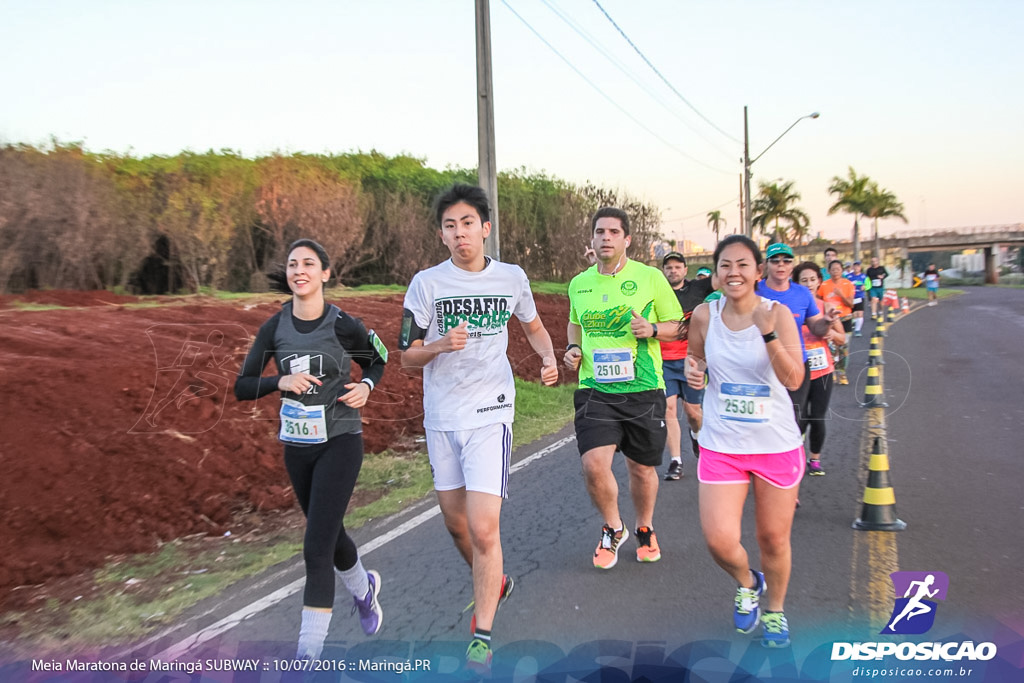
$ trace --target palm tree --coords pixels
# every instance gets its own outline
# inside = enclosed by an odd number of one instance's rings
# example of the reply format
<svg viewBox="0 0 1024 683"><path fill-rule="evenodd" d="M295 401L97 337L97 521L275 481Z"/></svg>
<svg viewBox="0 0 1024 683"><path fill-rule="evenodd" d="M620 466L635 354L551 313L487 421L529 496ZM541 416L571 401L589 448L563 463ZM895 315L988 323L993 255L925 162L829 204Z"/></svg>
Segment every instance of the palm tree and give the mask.
<svg viewBox="0 0 1024 683"><path fill-rule="evenodd" d="M707 213L708 224L712 229L715 235L717 247L719 240L719 233L722 225L728 224L727 223L726 219L722 218L720 210L715 210Z"/></svg>
<svg viewBox="0 0 1024 683"><path fill-rule="evenodd" d="M876 182L870 182L865 197L865 215L873 219L874 228L873 232L874 240L874 255L881 258L881 249L878 222L878 218L898 218L907 223L907 219L904 214L904 206L891 191L879 188Z"/></svg>
<svg viewBox="0 0 1024 683"><path fill-rule="evenodd" d="M830 194L836 195L837 199L828 212L829 216L840 210L854 215L854 223L852 239L854 260L860 260L860 248L859 217L866 214L865 196L870 179L866 176L858 176L851 165L848 169L848 177L844 179L838 176L834 176L828 190Z"/></svg>
<svg viewBox="0 0 1024 683"><path fill-rule="evenodd" d="M760 181L757 199L751 201L752 225L759 227L762 234L767 235L771 232L773 241L778 242L784 241L788 230L792 240L799 242L807 232L810 220L806 213L801 209L792 205L801 198L801 194L793 190L794 181L787 181L781 184ZM786 227L780 226L780 221L787 223Z"/></svg>

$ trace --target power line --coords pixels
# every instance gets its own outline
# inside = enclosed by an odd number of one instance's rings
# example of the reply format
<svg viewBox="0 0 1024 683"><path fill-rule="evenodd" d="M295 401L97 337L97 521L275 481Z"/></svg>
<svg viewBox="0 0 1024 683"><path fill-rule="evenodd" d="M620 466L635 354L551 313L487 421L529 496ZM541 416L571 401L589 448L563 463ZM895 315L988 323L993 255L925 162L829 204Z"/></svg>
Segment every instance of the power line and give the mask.
<svg viewBox="0 0 1024 683"><path fill-rule="evenodd" d="M600 44L574 21L548 0L541 0L544 4L575 32L587 42L600 54L622 73L636 84L692 132L730 160L733 161L742 154L737 151L729 152L721 148L670 107L659 94L643 82L620 61L612 56L611 52Z"/></svg>
<svg viewBox="0 0 1024 683"><path fill-rule="evenodd" d="M543 43L563 61L579 76L611 104L631 120L665 145L691 161L710 170L727 175L735 175L735 170L727 171L710 165L692 156L658 134L634 116L601 89L563 55L531 25L511 7L507 0L502 0L502 4L518 19Z"/></svg>
<svg viewBox="0 0 1024 683"><path fill-rule="evenodd" d="M706 122L718 131L735 142L740 143L742 142L719 127L709 119L692 104L670 83L640 50L619 26L610 16L597 0L592 0L598 8L634 50L654 72L666 85L675 94L700 117Z"/></svg>
<svg viewBox="0 0 1024 683"><path fill-rule="evenodd" d="M738 201L740 197L736 196L706 211L702 211L691 215L678 218L666 219L663 223L680 222L701 216L706 216L706 214Z"/></svg>

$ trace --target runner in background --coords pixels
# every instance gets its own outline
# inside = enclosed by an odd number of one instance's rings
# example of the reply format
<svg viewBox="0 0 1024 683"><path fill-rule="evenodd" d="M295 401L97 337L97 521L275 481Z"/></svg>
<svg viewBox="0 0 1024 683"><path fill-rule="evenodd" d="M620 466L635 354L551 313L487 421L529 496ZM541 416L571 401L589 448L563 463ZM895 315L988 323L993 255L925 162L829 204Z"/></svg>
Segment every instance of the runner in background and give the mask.
<svg viewBox="0 0 1024 683"><path fill-rule="evenodd" d="M861 270L861 261L854 261L852 265L852 271L846 278L854 284L854 295L852 311L853 313L853 337L862 337L863 316L864 308L866 275Z"/></svg>
<svg viewBox="0 0 1024 683"><path fill-rule="evenodd" d="M809 432L809 442L810 454L807 463L807 474L811 476L823 476L825 471L819 462L825 440L830 398L832 394L834 362L829 347L831 343L840 348L845 348L847 342L846 333L837 319L824 339L813 335L805 325L801 330L808 356L808 367L810 371L810 384L800 429L801 433ZM824 302L817 296L827 283L822 284L819 270L815 263L805 262L798 265L793 272L794 280L807 288L815 296L820 307L824 307ZM835 282L835 271L830 282Z"/></svg>
<svg viewBox="0 0 1024 683"><path fill-rule="evenodd" d="M733 610L734 628L748 634L762 623L764 647L786 647L791 643L784 606L791 570L791 532L799 484L805 467L801 435L792 417L789 393L803 384L804 364L798 329L790 310L755 293L763 271L762 256L752 239L734 234L720 242L713 257L724 297L697 307L690 320L687 379L694 390L704 386L706 369L708 381L698 467L701 525L711 556L738 583ZM751 487L755 498L755 525L763 572L752 569L741 535L744 502ZM768 603L762 615L761 601Z"/></svg>
<svg viewBox="0 0 1024 683"><path fill-rule="evenodd" d="M835 260L828 264L831 278L822 284L818 292L818 299L824 301L835 309L845 333L845 337L842 344L831 344L835 363L836 382L841 385L848 385L847 370L848 347L853 326L852 314L853 300L855 296L855 285L842 275L842 262Z"/></svg>
<svg viewBox="0 0 1024 683"><path fill-rule="evenodd" d="M756 294L785 304L792 314L798 330L806 324L811 331L818 336L825 336L835 315L832 307L826 306L825 314L820 311L813 297L807 289L791 280L794 258L792 250L788 245L781 243L774 243L767 248L767 264L764 268L765 279L757 283ZM803 381L799 387L790 393L795 417L797 424L803 419L801 412L805 404L809 385L809 370L805 369ZM719 275L720 284L725 288L725 283ZM803 345L802 338L798 335L799 344ZM807 357L804 352L804 361L806 365Z"/></svg>
<svg viewBox="0 0 1024 683"><path fill-rule="evenodd" d="M928 306L933 306L937 305L937 295L940 278L939 271L934 263L931 263L924 272L924 279L927 291L928 299Z"/></svg>
<svg viewBox="0 0 1024 683"><path fill-rule="evenodd" d="M518 318L529 344L542 359L541 380L548 386L558 381L558 369L550 338L538 315L527 276L520 267L490 259L484 253L484 241L491 231L487 194L479 187L457 183L436 198L435 213L439 236L452 258L414 275L406 294L399 345L403 368L423 368L424 427L436 494L448 530L457 549L472 571L474 615L471 622L472 639L466 653L466 669L475 674L488 675L492 662L491 635L496 609L513 591L514 579L504 573L499 521L503 499L507 497L515 400L515 382L507 355L508 325L513 315Z"/></svg>
<svg viewBox="0 0 1024 683"><path fill-rule="evenodd" d="M872 257L871 262L871 266L867 269L866 274L868 282L872 314L873 319L877 318L879 304L883 298L885 290L884 283L889 274L885 267L880 265L879 257Z"/></svg>
<svg viewBox="0 0 1024 683"><path fill-rule="evenodd" d="M667 432L667 445L670 457L670 461L665 480L679 480L683 475L681 452L682 431L678 420L677 407L679 398L683 398L683 406L689 430L689 438L693 454L699 455L696 436L701 426L701 406L704 391L694 391L687 385L685 375L685 361L687 346L684 327L683 339L661 343L666 399L665 419ZM688 320L693 310L713 291L711 279L707 277L694 280L686 280L687 268L685 258L681 253L672 251L663 258L662 269L677 298L682 309L684 322Z"/></svg>
<svg viewBox="0 0 1024 683"><path fill-rule="evenodd" d="M652 523L659 481L656 469L661 463L666 442L665 399L660 342L682 338L682 308L662 272L625 256L631 240L628 214L617 207L603 207L592 217L592 237L599 262L571 280L568 290L570 302L567 348L563 360L568 369L579 369L579 389L574 393L575 427L584 479L591 500L603 519L601 537L593 556L593 566L605 570L615 566L621 544L629 535L618 508L618 485L611 468L617 450L625 455L636 519L637 561L654 563L662 557Z"/></svg>
<svg viewBox="0 0 1024 683"><path fill-rule="evenodd" d="M824 258L823 265L820 270L820 276L823 282L830 279L829 264L838 257L838 251L832 247L828 247L823 251Z"/></svg>
<svg viewBox="0 0 1024 683"><path fill-rule="evenodd" d="M383 615L378 599L382 579L376 571L364 569L355 545L344 529L344 518L363 460L362 423L359 410L382 377L387 350L372 331L368 334L362 323L324 300L323 290L331 275L329 258L322 246L312 240L301 239L291 244L285 270L271 275L272 288L292 294L292 300L261 327L243 363L233 391L238 400L254 400L278 390L281 394L279 439L284 443L284 461L294 492L307 521L303 547L306 575L297 658L319 659L331 620L335 594L335 573L352 596L364 633L371 635L380 631ZM352 359L364 370L361 382L353 383L350 375ZM273 358L278 374L262 377L263 367Z"/></svg>

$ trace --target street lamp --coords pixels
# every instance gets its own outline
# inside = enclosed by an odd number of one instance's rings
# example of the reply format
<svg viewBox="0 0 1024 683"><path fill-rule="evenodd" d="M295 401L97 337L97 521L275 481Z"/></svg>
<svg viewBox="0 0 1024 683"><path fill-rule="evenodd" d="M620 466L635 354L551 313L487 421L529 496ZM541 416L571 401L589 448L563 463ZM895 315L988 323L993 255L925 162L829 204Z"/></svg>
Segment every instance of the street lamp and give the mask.
<svg viewBox="0 0 1024 683"><path fill-rule="evenodd" d="M816 112L800 117L753 159L749 155L749 141L747 117L747 107L744 106L744 171L743 175L744 183L744 204L745 208L744 217L745 233L748 237L753 238L750 185L751 175L750 167L755 162L787 133L802 120L808 118L817 119L821 113Z"/></svg>

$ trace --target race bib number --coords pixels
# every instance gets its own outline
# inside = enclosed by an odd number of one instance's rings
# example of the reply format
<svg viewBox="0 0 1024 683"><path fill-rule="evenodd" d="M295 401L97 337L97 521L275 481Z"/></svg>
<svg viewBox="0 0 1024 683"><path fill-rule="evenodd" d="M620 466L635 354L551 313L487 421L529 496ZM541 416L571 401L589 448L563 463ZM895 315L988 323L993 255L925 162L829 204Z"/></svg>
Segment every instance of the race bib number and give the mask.
<svg viewBox="0 0 1024 683"><path fill-rule="evenodd" d="M723 383L721 387L719 413L720 418L724 420L747 422L767 422L771 416L771 388L767 385Z"/></svg>
<svg viewBox="0 0 1024 683"><path fill-rule="evenodd" d="M872 286L874 288L878 288L882 287L882 279L881 279L876 278L871 280Z"/></svg>
<svg viewBox="0 0 1024 683"><path fill-rule="evenodd" d="M634 379L634 365L631 351L627 348L619 349L594 349L593 354L593 372L595 381L599 383L607 383L631 381Z"/></svg>
<svg viewBox="0 0 1024 683"><path fill-rule="evenodd" d="M863 298L858 296L853 299L853 304L860 303L863 301Z"/></svg>
<svg viewBox="0 0 1024 683"><path fill-rule="evenodd" d="M308 406L294 400L283 398L280 410L280 426L279 439L284 442L305 445L323 443L327 441L327 429L325 412L325 406Z"/></svg>
<svg viewBox="0 0 1024 683"><path fill-rule="evenodd" d="M931 283L935 283L938 279L938 275L934 274L927 274L925 277L926 282Z"/></svg>
<svg viewBox="0 0 1024 683"><path fill-rule="evenodd" d="M813 371L822 370L826 369L828 366L828 360L825 347L818 347L816 348L808 348L807 350L809 369Z"/></svg>

